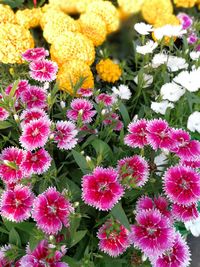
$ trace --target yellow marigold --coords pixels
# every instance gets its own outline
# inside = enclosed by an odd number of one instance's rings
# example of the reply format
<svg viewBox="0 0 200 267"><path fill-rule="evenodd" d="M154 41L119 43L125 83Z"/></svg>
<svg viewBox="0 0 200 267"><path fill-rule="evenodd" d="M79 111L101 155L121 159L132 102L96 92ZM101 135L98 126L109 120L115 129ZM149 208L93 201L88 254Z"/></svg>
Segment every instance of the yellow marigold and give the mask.
<svg viewBox="0 0 200 267"><path fill-rule="evenodd" d="M108 1L100 1L96 2L92 2L92 3L88 5L86 12L89 13L93 13L99 15L105 21L107 29L107 34L111 33L115 31L119 28L119 15L118 11L112 3Z"/></svg>
<svg viewBox="0 0 200 267"><path fill-rule="evenodd" d="M83 61L90 66L93 62L95 57L95 53L94 46L91 40L90 41L87 37L80 33L68 32L66 31L63 35L59 36L56 40L52 45L50 51L52 59L56 61L59 65L61 65L67 61L74 60L74 59Z"/></svg>
<svg viewBox="0 0 200 267"><path fill-rule="evenodd" d="M74 86L79 82L81 78L85 78L82 85L80 86L83 88L93 88L94 86L94 78L89 66L82 61L78 60L71 60L73 61L69 61L61 66L57 75L57 81L61 90L67 91L68 93L73 94L73 89L72 85Z"/></svg>
<svg viewBox="0 0 200 267"><path fill-rule="evenodd" d="M73 14L77 13L77 7L76 9L77 0L49 0L49 3L55 5L56 5L64 12L69 14Z"/></svg>
<svg viewBox="0 0 200 267"><path fill-rule="evenodd" d="M172 0L154 0L148 1L150 0L144 0L144 2L142 6L142 13L143 17L147 22L151 24L155 24L157 19L167 14L172 14L173 12L173 7L171 1Z"/></svg>
<svg viewBox="0 0 200 267"><path fill-rule="evenodd" d="M50 19L45 25L43 31L43 35L47 42L52 44L57 38L65 32L67 31L76 32L80 32L80 26L78 22L69 16L63 13L60 13L59 16L55 16Z"/></svg>
<svg viewBox="0 0 200 267"><path fill-rule="evenodd" d="M93 13L86 13L81 15L79 20L81 28L81 32L91 40L95 46L99 46L100 45L105 41L107 32L106 29L106 25L103 19L99 16Z"/></svg>
<svg viewBox="0 0 200 267"><path fill-rule="evenodd" d="M0 4L0 23L7 23L5 22L15 23L15 15L13 11L10 7L11 6Z"/></svg>
<svg viewBox="0 0 200 267"><path fill-rule="evenodd" d="M197 1L195 0L173 0L174 4L178 7L190 8L194 6L195 5Z"/></svg>
<svg viewBox="0 0 200 267"><path fill-rule="evenodd" d="M40 25L43 30L44 28L44 27L48 21L52 19L53 17L54 21L57 19L58 19L64 15L66 14L60 10L59 7L54 5L47 4L41 9L42 13L40 20Z"/></svg>
<svg viewBox="0 0 200 267"><path fill-rule="evenodd" d="M76 8L79 13L83 13L87 11L86 10L89 4L93 2L101 1L103 0L78 0L76 4Z"/></svg>
<svg viewBox="0 0 200 267"><path fill-rule="evenodd" d="M142 3L143 5L144 0L119 0L117 1L119 6L121 10L124 15L127 14L127 16L133 14L140 12L140 11L142 7Z"/></svg>
<svg viewBox="0 0 200 267"><path fill-rule="evenodd" d="M21 26L16 24L7 23L3 24L2 22L0 29L0 37L1 35L0 42L0 62L13 64L14 63L22 63L23 61L20 55L28 49L34 47L34 42L29 30Z"/></svg>
<svg viewBox="0 0 200 267"><path fill-rule="evenodd" d="M122 71L118 64L114 63L111 59L103 59L96 65L96 69L98 74L103 81L105 81L113 83L117 81L121 77Z"/></svg>
<svg viewBox="0 0 200 267"><path fill-rule="evenodd" d="M40 8L32 8L34 9L30 9L18 10L16 13L16 19L17 23L21 25L26 28L32 28L36 27L40 25L40 20L42 13Z"/></svg>

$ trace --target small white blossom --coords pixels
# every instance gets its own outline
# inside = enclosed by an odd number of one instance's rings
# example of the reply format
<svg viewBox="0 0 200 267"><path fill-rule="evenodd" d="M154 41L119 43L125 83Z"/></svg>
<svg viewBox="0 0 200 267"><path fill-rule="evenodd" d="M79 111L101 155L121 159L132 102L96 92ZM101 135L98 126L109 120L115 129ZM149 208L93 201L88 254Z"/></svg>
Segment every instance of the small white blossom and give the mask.
<svg viewBox="0 0 200 267"><path fill-rule="evenodd" d="M187 128L191 131L194 132L196 131L200 133L200 112L196 111L192 113L188 118L187 124Z"/></svg>
<svg viewBox="0 0 200 267"><path fill-rule="evenodd" d="M164 36L171 37L181 37L184 33L185 35L186 31L182 29L182 25L174 26L175 25L171 25L167 24L169 25L165 25L161 27L154 29L154 35L157 40L162 40Z"/></svg>
<svg viewBox="0 0 200 267"><path fill-rule="evenodd" d="M200 51L192 51L190 54L190 58L193 60L199 60L200 58Z"/></svg>
<svg viewBox="0 0 200 267"><path fill-rule="evenodd" d="M112 89L114 96L118 96L120 98L125 100L129 100L131 98L131 94L132 95L130 90L128 86L124 85L120 85L118 88L114 87Z"/></svg>
<svg viewBox="0 0 200 267"><path fill-rule="evenodd" d="M153 76L152 75L144 74L143 74L142 78L143 84L143 88L146 88L150 86L153 82ZM138 83L138 75L134 78L134 81L137 85Z"/></svg>
<svg viewBox="0 0 200 267"><path fill-rule="evenodd" d="M163 99L168 100L172 102L175 102L179 100L181 96L185 94L185 89L178 85L174 83L168 83L164 84L161 88L160 93Z"/></svg>
<svg viewBox="0 0 200 267"><path fill-rule="evenodd" d="M159 43L154 42L152 40L148 41L145 45L141 46L137 45L139 46L136 46L136 52L140 54L145 55L151 53L157 48L158 44Z"/></svg>
<svg viewBox="0 0 200 267"><path fill-rule="evenodd" d="M158 54L157 54L153 57L151 66L154 68L156 68L164 64L166 64L168 69L170 72L174 72L179 70L186 69L188 68L188 64L184 58L180 57L173 56L161 53L160 53Z"/></svg>
<svg viewBox="0 0 200 267"><path fill-rule="evenodd" d="M45 90L49 89L50 83L49 82L45 82L43 87Z"/></svg>
<svg viewBox="0 0 200 267"><path fill-rule="evenodd" d="M66 105L64 101L62 101L61 100L60 105L63 110L66 106Z"/></svg>
<svg viewBox="0 0 200 267"><path fill-rule="evenodd" d="M151 102L151 108L154 112L159 113L163 115L165 114L168 108L174 108L174 106L171 102L170 104L167 100L165 100L161 102Z"/></svg>
<svg viewBox="0 0 200 267"><path fill-rule="evenodd" d="M188 231L191 231L192 235L196 237L200 236L200 216L196 219L195 219L185 222L185 226Z"/></svg>
<svg viewBox="0 0 200 267"><path fill-rule="evenodd" d="M143 22L139 23L136 23L134 26L134 28L139 34L143 35L147 35L151 32L153 31L152 25L147 24Z"/></svg>
<svg viewBox="0 0 200 267"><path fill-rule="evenodd" d="M200 74L200 68L196 69L195 69L190 72L188 71L183 71L176 76L173 80L176 83L180 85L186 89L191 92L197 92L200 87L200 78L199 80Z"/></svg>

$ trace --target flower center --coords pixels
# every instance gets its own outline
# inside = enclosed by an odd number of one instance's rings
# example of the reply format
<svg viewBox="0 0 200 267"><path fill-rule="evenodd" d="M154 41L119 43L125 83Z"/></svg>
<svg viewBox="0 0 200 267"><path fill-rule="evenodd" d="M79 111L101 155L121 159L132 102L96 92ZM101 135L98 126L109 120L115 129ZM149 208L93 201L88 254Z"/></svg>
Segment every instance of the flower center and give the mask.
<svg viewBox="0 0 200 267"><path fill-rule="evenodd" d="M99 186L99 191L102 191L100 192L108 190L108 186L107 183L100 183Z"/></svg>
<svg viewBox="0 0 200 267"><path fill-rule="evenodd" d="M181 182L180 187L186 190L188 190L190 186L189 186L188 182L184 179L182 179Z"/></svg>
<svg viewBox="0 0 200 267"><path fill-rule="evenodd" d="M32 135L33 137L38 135L39 133L39 129L37 127L32 133Z"/></svg>
<svg viewBox="0 0 200 267"><path fill-rule="evenodd" d="M31 161L36 162L38 159L37 155L33 155L35 156L32 156Z"/></svg>
<svg viewBox="0 0 200 267"><path fill-rule="evenodd" d="M57 210L57 209L53 204L52 206L48 206L49 212L52 214L56 214Z"/></svg>

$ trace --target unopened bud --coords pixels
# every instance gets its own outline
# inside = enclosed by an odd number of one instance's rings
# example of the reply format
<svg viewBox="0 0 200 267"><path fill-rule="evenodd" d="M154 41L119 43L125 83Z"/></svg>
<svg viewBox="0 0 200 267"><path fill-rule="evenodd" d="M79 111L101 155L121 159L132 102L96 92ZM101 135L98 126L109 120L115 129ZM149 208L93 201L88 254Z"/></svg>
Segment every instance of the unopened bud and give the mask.
<svg viewBox="0 0 200 267"><path fill-rule="evenodd" d="M74 202L74 206L76 209L79 205L79 202Z"/></svg>
<svg viewBox="0 0 200 267"><path fill-rule="evenodd" d="M19 122L19 116L16 114L14 114L14 120L17 122Z"/></svg>
<svg viewBox="0 0 200 267"><path fill-rule="evenodd" d="M101 112L102 115L105 115L106 114L106 110L104 108Z"/></svg>
<svg viewBox="0 0 200 267"><path fill-rule="evenodd" d="M66 105L64 101L62 101L61 100L60 105L63 110L66 106Z"/></svg>
<svg viewBox="0 0 200 267"><path fill-rule="evenodd" d="M91 157L87 156L86 157L86 161L89 162L91 161Z"/></svg>
<svg viewBox="0 0 200 267"><path fill-rule="evenodd" d="M49 238L50 241L53 241L55 239L53 235L50 235Z"/></svg>
<svg viewBox="0 0 200 267"><path fill-rule="evenodd" d="M82 117L83 111L81 108L79 111L79 115L81 115Z"/></svg>
<svg viewBox="0 0 200 267"><path fill-rule="evenodd" d="M54 134L52 132L49 137L50 140L53 140L54 138Z"/></svg>
<svg viewBox="0 0 200 267"><path fill-rule="evenodd" d="M56 246L53 244L49 244L48 247L52 249L54 249Z"/></svg>
<svg viewBox="0 0 200 267"><path fill-rule="evenodd" d="M84 151L79 152L83 155L84 155Z"/></svg>
<svg viewBox="0 0 200 267"><path fill-rule="evenodd" d="M50 82L45 82L44 85L44 87L43 87L45 90L48 89L50 84L48 83Z"/></svg>

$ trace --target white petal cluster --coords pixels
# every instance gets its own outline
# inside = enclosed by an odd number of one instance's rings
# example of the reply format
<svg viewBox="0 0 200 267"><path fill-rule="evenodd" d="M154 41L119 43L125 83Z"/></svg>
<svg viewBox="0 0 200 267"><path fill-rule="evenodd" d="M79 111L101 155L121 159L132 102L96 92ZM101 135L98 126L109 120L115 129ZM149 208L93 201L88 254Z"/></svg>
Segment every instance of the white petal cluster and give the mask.
<svg viewBox="0 0 200 267"><path fill-rule="evenodd" d="M197 92L200 88L200 68L196 69L195 69L189 72L190 71L183 71L178 74L173 80L173 82L178 83L176 84L180 85L187 90L191 92Z"/></svg>
<svg viewBox="0 0 200 267"><path fill-rule="evenodd" d="M166 100L165 100L161 102L151 102L151 108L154 112L159 113L163 115L165 114L168 108L174 108L174 104L171 103Z"/></svg>
<svg viewBox="0 0 200 267"><path fill-rule="evenodd" d="M195 132L196 130L199 134L200 132L200 112L196 111L192 113L189 117L187 123L187 127L190 131Z"/></svg>
<svg viewBox="0 0 200 267"><path fill-rule="evenodd" d="M168 83L164 84L161 88L160 93L162 97L162 99L168 100L172 102L177 102L181 97L182 96L184 95L186 90L180 86L172 82L173 83Z"/></svg>
<svg viewBox="0 0 200 267"><path fill-rule="evenodd" d="M147 24L143 22L139 23L136 23L134 26L134 28L139 34L144 35L148 35L151 31L152 33L153 29L152 25Z"/></svg>
<svg viewBox="0 0 200 267"><path fill-rule="evenodd" d="M182 25L175 26L173 25L167 25L169 24L165 25L161 27L154 29L154 35L157 40L162 40L164 36L171 37L181 37L184 33L185 35L186 31L182 29Z"/></svg>
<svg viewBox="0 0 200 267"><path fill-rule="evenodd" d="M191 220L187 222L185 222L185 226L188 231L191 231L192 235L196 237L200 236L200 215L197 219Z"/></svg>
<svg viewBox="0 0 200 267"><path fill-rule="evenodd" d="M114 87L112 89L113 93L115 97L118 97L125 100L129 100L131 98L131 94L132 95L130 90L128 86L124 85L119 85L119 87L118 88Z"/></svg>
<svg viewBox="0 0 200 267"><path fill-rule="evenodd" d="M142 46L137 45L139 46L136 46L136 52L143 55L150 54L157 48L158 45L159 44L151 40L149 41L144 45Z"/></svg>

